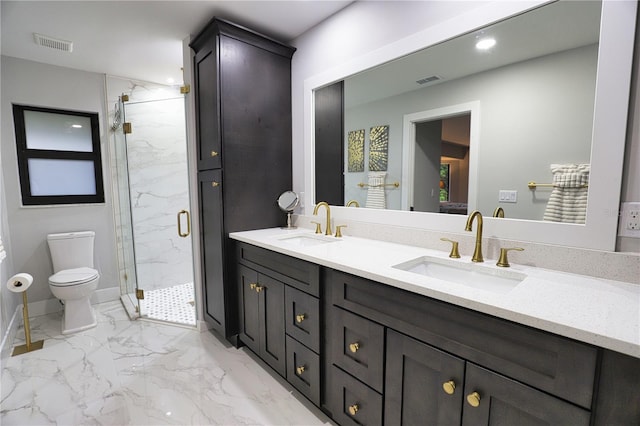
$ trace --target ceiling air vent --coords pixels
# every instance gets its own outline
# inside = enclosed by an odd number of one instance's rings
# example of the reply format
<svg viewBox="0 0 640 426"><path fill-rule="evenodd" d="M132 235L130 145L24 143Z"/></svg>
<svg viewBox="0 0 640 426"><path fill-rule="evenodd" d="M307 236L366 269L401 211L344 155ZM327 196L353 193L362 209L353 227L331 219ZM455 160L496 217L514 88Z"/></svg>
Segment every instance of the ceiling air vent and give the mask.
<svg viewBox="0 0 640 426"><path fill-rule="evenodd" d="M71 53L73 49L73 44L72 42L54 38L40 34L34 32L34 39L36 43L40 46L46 47Z"/></svg>
<svg viewBox="0 0 640 426"><path fill-rule="evenodd" d="M441 78L441 77L434 75L432 76L426 77L416 81L418 84L423 85L429 83L435 82L440 80Z"/></svg>

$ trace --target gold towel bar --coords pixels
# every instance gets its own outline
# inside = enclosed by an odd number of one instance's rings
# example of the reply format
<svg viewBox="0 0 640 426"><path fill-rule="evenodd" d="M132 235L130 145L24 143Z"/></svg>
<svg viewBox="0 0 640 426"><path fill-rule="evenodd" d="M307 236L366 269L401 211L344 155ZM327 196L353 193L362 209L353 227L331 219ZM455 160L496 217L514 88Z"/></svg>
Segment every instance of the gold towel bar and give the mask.
<svg viewBox="0 0 640 426"><path fill-rule="evenodd" d="M537 183L534 181L530 181L527 186L528 186L529 189L534 190L538 187L552 187L556 186L555 184L551 183ZM588 187L588 185L584 184L586 185L579 186L582 188Z"/></svg>
<svg viewBox="0 0 640 426"><path fill-rule="evenodd" d="M383 187L392 186L397 188L401 185L399 184L401 183L397 182L386 184L382 184L374 185L366 184L361 182L357 184L357 185L362 188L366 186L369 187L380 187L385 186Z"/></svg>

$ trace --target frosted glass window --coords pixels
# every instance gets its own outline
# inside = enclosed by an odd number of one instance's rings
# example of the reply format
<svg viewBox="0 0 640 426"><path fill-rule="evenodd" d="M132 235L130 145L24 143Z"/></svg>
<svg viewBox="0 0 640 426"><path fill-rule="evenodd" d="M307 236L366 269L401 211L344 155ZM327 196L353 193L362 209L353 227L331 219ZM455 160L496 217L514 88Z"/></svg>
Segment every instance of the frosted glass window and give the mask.
<svg viewBox="0 0 640 426"><path fill-rule="evenodd" d="M24 115L26 138L26 145L28 149L68 151L89 152L93 152L91 126L91 121L89 117L74 115L25 110Z"/></svg>
<svg viewBox="0 0 640 426"><path fill-rule="evenodd" d="M96 188L94 162L85 160L32 159L28 159L31 196L85 195L96 195Z"/></svg>
<svg viewBox="0 0 640 426"><path fill-rule="evenodd" d="M13 109L20 185L23 205L79 204L84 203L105 203L100 145L99 117L97 112L74 111L14 104Z"/></svg>

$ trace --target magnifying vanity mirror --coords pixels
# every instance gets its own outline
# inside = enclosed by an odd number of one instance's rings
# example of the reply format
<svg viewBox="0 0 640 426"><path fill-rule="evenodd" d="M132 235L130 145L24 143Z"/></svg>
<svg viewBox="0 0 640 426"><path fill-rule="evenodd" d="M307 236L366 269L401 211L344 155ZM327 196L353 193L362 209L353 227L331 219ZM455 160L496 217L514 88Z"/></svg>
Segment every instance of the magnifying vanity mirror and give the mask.
<svg viewBox="0 0 640 426"><path fill-rule="evenodd" d="M398 58L391 48L376 56L388 59L375 67L346 65L341 79L327 74L305 80L305 90L320 91L337 83L343 85L343 137L340 141L344 180L341 190L342 203L355 198L365 208L371 175L370 133L379 126L387 126L385 211L364 213L365 220L384 223L420 222L438 230L460 232L458 220L439 213L467 213L478 209L487 217L499 206L506 212L495 235L499 237L607 250L614 250L623 156L636 9L635 2L603 1L556 1L475 28L472 15L467 16L470 28L450 37L447 29L435 29L425 36L425 48ZM587 170L583 187L586 219L573 224L549 222L546 213L554 181L552 165L579 165ZM316 181L331 181L320 168L313 170L314 161L310 158L311 174L306 181L306 191L313 194ZM475 43L489 36L497 41L492 50L476 51ZM365 132L358 150L349 151L350 139L355 132ZM348 163L360 154L360 168L352 169ZM424 140L434 145L427 154Z"/></svg>
<svg viewBox="0 0 640 426"><path fill-rule="evenodd" d="M293 191L286 191L281 194L277 200L277 203L279 207L283 212L287 213L287 226L282 228L291 229L295 229L296 227L292 225L292 221L291 217L294 210L299 204L299 198L297 194Z"/></svg>

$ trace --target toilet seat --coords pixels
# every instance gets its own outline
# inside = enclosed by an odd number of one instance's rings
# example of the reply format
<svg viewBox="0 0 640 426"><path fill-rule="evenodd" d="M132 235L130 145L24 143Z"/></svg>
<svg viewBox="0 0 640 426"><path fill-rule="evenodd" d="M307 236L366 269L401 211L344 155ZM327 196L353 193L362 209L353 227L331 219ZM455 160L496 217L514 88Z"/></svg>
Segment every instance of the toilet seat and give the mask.
<svg viewBox="0 0 640 426"><path fill-rule="evenodd" d="M99 277L98 271L94 269L85 267L63 270L49 277L49 283L51 286L62 287L68 287L87 283Z"/></svg>

